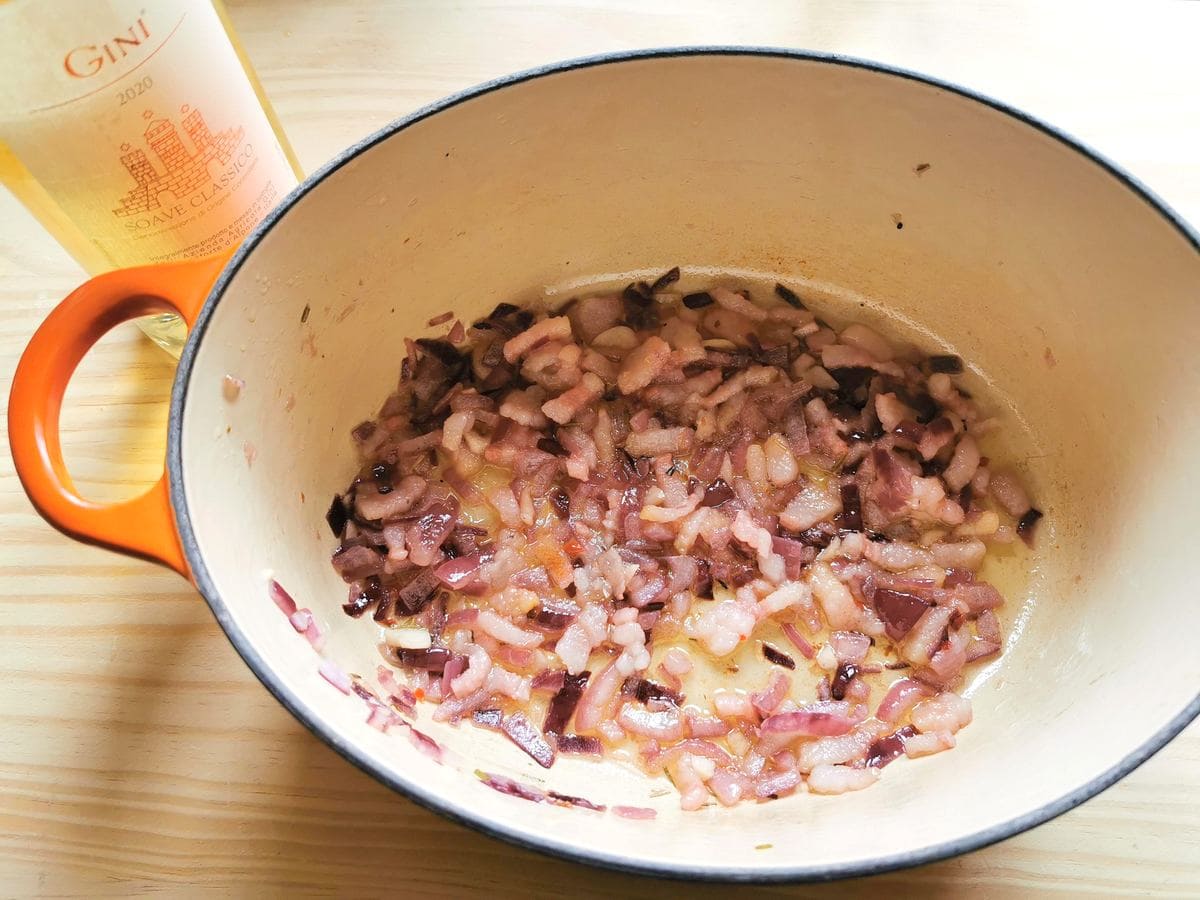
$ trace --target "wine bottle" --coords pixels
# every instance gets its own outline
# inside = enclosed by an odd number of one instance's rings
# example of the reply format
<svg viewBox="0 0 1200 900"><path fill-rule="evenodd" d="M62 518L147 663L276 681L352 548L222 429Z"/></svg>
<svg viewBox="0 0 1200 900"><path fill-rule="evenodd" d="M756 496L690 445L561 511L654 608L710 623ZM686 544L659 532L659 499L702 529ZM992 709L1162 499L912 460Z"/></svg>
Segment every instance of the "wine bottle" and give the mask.
<svg viewBox="0 0 1200 900"><path fill-rule="evenodd" d="M247 60L219 0L0 0L0 180L88 272L209 255L236 246L302 177L296 158ZM185 336L181 320L164 314L138 322L153 340L178 356Z"/></svg>

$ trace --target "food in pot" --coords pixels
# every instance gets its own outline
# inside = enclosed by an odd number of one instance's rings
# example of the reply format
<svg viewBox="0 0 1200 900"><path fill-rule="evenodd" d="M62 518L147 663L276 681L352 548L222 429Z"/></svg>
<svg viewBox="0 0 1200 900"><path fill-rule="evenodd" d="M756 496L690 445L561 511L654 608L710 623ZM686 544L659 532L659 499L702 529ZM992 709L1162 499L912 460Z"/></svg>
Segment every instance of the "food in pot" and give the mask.
<svg viewBox="0 0 1200 900"><path fill-rule="evenodd" d="M1032 537L1039 517L1015 471L993 468L983 446L996 425L959 384L962 360L897 346L863 323L835 328L821 321L783 284L768 298L724 285L683 293L676 268L654 282L573 300L551 312L502 304L468 328L456 320L444 338L406 340L399 390L352 433L362 460L358 476L331 505L327 519L340 542L331 562L350 588L345 613L377 622L382 652L407 700L433 704L432 719L494 729L547 769L561 756L618 757L671 778L685 808L771 799L801 790L830 795L869 787L891 761L949 750L972 717L971 703L957 693L966 666L1002 652L1001 593L978 574L995 548Z"/></svg>

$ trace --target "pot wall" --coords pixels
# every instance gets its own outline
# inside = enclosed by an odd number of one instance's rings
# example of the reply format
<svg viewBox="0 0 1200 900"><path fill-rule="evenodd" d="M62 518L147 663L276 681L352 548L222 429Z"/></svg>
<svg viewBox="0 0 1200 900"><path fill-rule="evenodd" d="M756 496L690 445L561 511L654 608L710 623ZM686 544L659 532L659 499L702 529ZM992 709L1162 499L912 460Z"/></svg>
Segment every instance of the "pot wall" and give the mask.
<svg viewBox="0 0 1200 900"><path fill-rule="evenodd" d="M636 58L547 74L468 98L378 140L325 175L272 221L229 278L180 377L182 413L172 449L182 482L179 515L199 582L235 642L290 705L383 779L518 839L604 861L728 876L830 874L925 852L1037 811L1100 776L1150 739L1196 697L1200 659L1180 637L1200 630L1189 513L1200 487L1189 462L1200 435L1197 290L1200 254L1160 212L1097 163L1032 125L939 86L833 61L747 54ZM362 701L339 694L316 674L317 658L266 597L269 572L332 630L328 653L348 670L370 675L378 662L371 625L342 616L345 588L327 563L333 542L322 516L357 468L348 430L374 413L395 384L406 337L425 335L425 320L450 308L468 322L500 302L571 294L576 286L674 266L699 285L706 269L788 282L828 318L879 320L925 347L944 346L968 360L976 388L1002 413L1005 437L994 448L1019 466L1045 515L1034 555L1000 566L1011 639L1006 655L972 685L976 718L952 753L896 765L869 791L832 798L802 795L766 804L680 813L676 797L627 768L565 760L546 773L495 734L427 725L452 762L438 766L403 739L368 728ZM492 792L470 774L479 767L601 802L655 807L653 823L533 804ZM226 372L247 382L232 404L221 395Z"/></svg>

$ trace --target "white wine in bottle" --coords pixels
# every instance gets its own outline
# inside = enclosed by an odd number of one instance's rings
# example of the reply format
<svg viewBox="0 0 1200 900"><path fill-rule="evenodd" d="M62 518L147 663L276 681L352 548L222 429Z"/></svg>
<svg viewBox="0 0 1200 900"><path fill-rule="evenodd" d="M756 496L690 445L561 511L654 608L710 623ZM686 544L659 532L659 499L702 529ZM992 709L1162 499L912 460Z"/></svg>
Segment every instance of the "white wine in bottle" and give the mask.
<svg viewBox="0 0 1200 900"><path fill-rule="evenodd" d="M217 0L0 0L0 180L88 272L203 256L236 246L302 177L295 157ZM153 316L138 323L154 341L178 356L186 332L176 316Z"/></svg>

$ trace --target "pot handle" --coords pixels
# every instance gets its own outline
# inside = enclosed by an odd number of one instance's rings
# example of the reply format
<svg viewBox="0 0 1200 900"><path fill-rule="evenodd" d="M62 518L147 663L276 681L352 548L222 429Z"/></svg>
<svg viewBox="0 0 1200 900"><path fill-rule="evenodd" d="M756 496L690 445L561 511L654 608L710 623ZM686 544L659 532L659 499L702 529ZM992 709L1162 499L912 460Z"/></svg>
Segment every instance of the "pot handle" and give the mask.
<svg viewBox="0 0 1200 900"><path fill-rule="evenodd" d="M114 504L95 503L78 495L61 454L59 420L62 398L74 370L91 347L116 324L149 314L175 311L192 327L211 287L230 255L223 254L198 260L116 270L93 277L66 297L49 315L33 335L15 370L8 408L8 435L16 472L35 509L56 529L75 539L167 565L184 576L191 577L174 523L166 473L144 495Z"/></svg>

